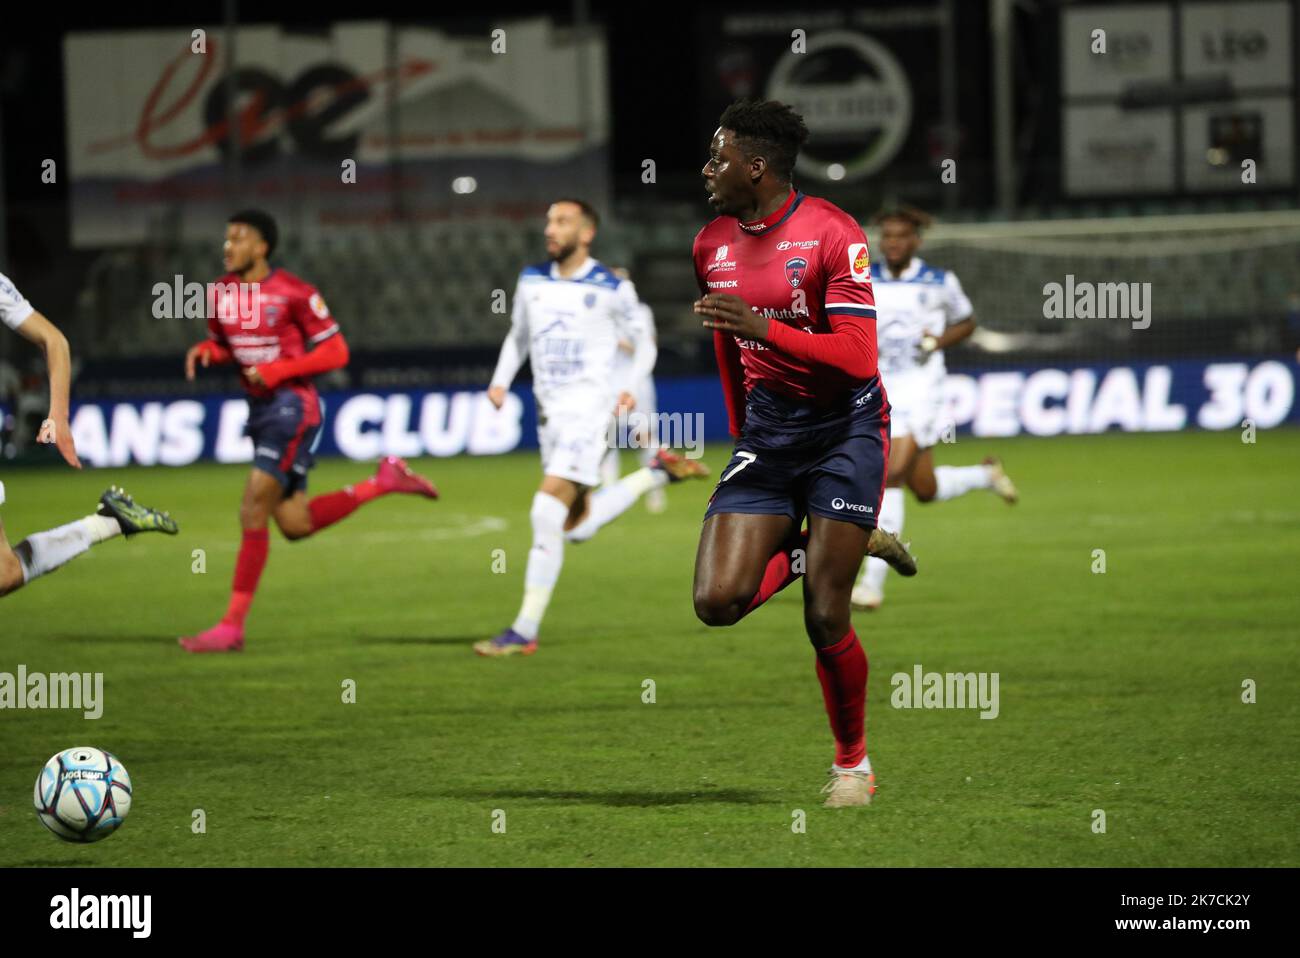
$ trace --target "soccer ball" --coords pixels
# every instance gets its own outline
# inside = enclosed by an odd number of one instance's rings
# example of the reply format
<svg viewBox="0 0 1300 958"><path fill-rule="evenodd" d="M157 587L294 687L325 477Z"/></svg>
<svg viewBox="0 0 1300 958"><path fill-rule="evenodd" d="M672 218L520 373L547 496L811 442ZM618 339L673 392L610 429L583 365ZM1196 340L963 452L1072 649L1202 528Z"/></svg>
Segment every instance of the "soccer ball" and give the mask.
<svg viewBox="0 0 1300 958"><path fill-rule="evenodd" d="M34 805L39 819L54 834L67 841L81 843L96 842L109 836L122 824L131 807L132 791L130 776L115 755L93 747L73 747L57 753L46 763L35 784Z"/></svg>

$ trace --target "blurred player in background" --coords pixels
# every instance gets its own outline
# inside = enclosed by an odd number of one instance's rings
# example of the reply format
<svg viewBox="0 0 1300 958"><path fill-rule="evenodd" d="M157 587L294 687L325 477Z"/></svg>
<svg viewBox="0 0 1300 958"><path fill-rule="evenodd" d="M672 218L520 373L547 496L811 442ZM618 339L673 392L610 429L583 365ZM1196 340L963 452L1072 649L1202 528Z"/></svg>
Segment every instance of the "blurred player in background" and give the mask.
<svg viewBox="0 0 1300 958"><path fill-rule="evenodd" d="M218 625L178 642L190 652L235 652L244 646L244 624L269 553L268 520L272 517L286 539L298 541L342 520L366 502L391 493L409 493L436 500L438 493L430 481L413 473L402 459L390 456L382 460L375 475L356 484L308 499L306 489L324 410L311 377L345 367L350 353L338 326L315 286L282 269L268 265L279 235L274 219L264 211L247 210L230 217L223 246L226 273L213 287L213 302L209 304L209 338L189 349L185 362L187 379L194 380L197 365L238 363L249 398L247 433L254 442L254 459L240 508L242 536L228 609Z"/></svg>
<svg viewBox="0 0 1300 958"><path fill-rule="evenodd" d="M544 234L549 260L523 269L514 296L511 323L487 395L499 410L524 359L530 356L544 476L530 508L533 540L527 563L523 602L512 625L494 638L475 643L474 650L485 657L535 653L539 629L562 566L565 541L583 542L652 489L708 472L702 464L660 449L650 464L597 491L601 462L607 452L612 414L637 408L631 388L648 378L658 351L632 285L589 255L599 222L595 210L583 200L561 199L549 206ZM633 344L632 360L621 385L615 382L615 359L621 337Z"/></svg>
<svg viewBox="0 0 1300 958"><path fill-rule="evenodd" d="M869 805L876 785L864 738L868 661L850 620L850 595L859 565L874 538L889 449L890 407L876 369L875 312L866 239L856 221L830 202L800 193L790 183L798 153L809 133L803 119L784 103L744 100L734 103L721 115L702 174L716 218L695 237L693 257L701 297L693 306L712 330L736 450L708 505L695 565L694 606L698 617L710 626L731 626L803 574L805 629L816 653L816 669L835 742L826 807Z"/></svg>
<svg viewBox="0 0 1300 958"><path fill-rule="evenodd" d="M931 216L915 208L902 206L878 213L872 221L881 228L881 247L885 263L872 263L871 272L876 305L879 369L891 403L891 442L887 482L879 518L881 528L900 536L904 525L903 484L922 502L948 500L977 489L988 489L1012 504L1018 493L997 459L989 457L980 465L935 467L931 450L947 425L943 406L944 350L970 336L976 324L972 305L954 272L930 265L915 255L922 243L922 231L932 224ZM856 609L873 610L881 606L888 565L878 558L868 558L851 600Z"/></svg>
<svg viewBox="0 0 1300 958"><path fill-rule="evenodd" d="M642 468L650 466L659 447L656 393L652 371L631 386L630 391L636 398L636 407L632 414L621 418L616 416L611 431L610 449L601 463L601 486L608 486L620 481L621 448L637 448ZM620 339L615 361L615 382L620 390L632 373L635 344L627 339ZM645 494L646 509L655 515L666 511L667 497L664 488L657 486ZM641 318L653 341L657 342L653 313L645 303L638 300L638 308ZM630 275L627 269L615 266L611 271L621 280L630 281Z"/></svg>
<svg viewBox="0 0 1300 958"><path fill-rule="evenodd" d="M125 492L113 486L102 495L97 512L46 532L36 533L10 547L0 522L0 596L10 594L37 577L53 571L98 543L122 534L129 536L152 530L174 535L179 529L169 515L136 504ZM48 415L40 427L37 442L55 445L65 461L74 468L81 469L69 425L71 362L69 345L61 331L27 301L7 277L0 273L0 322L43 350L49 374L50 398ZM5 502L4 484L0 481L0 506Z"/></svg>

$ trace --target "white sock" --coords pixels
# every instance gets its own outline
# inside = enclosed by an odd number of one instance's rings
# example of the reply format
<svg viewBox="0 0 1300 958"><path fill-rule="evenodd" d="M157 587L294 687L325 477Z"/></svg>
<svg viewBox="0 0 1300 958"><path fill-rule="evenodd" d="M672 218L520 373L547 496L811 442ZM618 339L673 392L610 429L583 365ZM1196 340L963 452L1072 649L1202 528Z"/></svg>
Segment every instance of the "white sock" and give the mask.
<svg viewBox="0 0 1300 958"><path fill-rule="evenodd" d="M615 484L601 488L590 496L587 514L577 526L565 533L567 541L580 542L591 538L597 530L624 512L642 495L652 489L661 488L668 483L668 475L661 470L643 467L621 479Z"/></svg>
<svg viewBox="0 0 1300 958"><path fill-rule="evenodd" d="M961 467L945 466L936 467L935 472L937 489L935 500L940 501L948 500L977 489L991 488L990 467L983 465Z"/></svg>
<svg viewBox="0 0 1300 958"><path fill-rule="evenodd" d="M884 490L878 524L881 529L897 536L901 534L904 520L904 506L905 502L902 487L889 487ZM889 567L883 559L868 557L859 583L868 586L882 595L884 583Z"/></svg>
<svg viewBox="0 0 1300 958"><path fill-rule="evenodd" d="M864 754L863 760L857 765L851 768L846 768L833 763L833 769L839 771L851 771L864 772L869 774L873 771L868 757Z"/></svg>
<svg viewBox="0 0 1300 958"><path fill-rule="evenodd" d="M530 640L535 640L562 566L564 545L563 527L569 512L568 506L553 496L539 491L535 494L530 514L533 533L533 543L530 550L526 569L524 598L513 626L514 631Z"/></svg>
<svg viewBox="0 0 1300 958"><path fill-rule="evenodd" d="M118 521L110 517L93 514L84 518L47 531L34 534L28 537L15 548L26 583L53 571L98 543L122 533Z"/></svg>

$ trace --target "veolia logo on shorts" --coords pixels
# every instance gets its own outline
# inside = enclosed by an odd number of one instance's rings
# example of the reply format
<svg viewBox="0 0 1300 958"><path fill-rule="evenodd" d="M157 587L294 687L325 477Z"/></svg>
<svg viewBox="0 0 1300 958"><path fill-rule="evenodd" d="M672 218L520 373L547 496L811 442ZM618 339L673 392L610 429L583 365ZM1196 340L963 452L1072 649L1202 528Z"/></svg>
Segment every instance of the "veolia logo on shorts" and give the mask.
<svg viewBox="0 0 1300 958"><path fill-rule="evenodd" d="M833 499L831 504L833 508L840 511L845 510L866 513L873 513L874 507L870 506L846 502L843 498L837 497Z"/></svg>
<svg viewBox="0 0 1300 958"><path fill-rule="evenodd" d="M823 182L861 179L878 171L894 158L906 138L911 119L911 91L906 75L894 55L878 41L854 31L838 30L809 38L806 53L788 52L776 63L768 83L766 96L789 104L804 118L811 135L798 160L796 170Z"/></svg>

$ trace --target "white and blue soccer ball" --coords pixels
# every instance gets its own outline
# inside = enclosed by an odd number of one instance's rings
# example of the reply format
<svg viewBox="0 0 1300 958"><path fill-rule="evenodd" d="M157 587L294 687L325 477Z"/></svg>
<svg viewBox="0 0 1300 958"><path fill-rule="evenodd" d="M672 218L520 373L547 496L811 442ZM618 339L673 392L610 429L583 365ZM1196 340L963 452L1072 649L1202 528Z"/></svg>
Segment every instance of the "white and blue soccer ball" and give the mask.
<svg viewBox="0 0 1300 958"><path fill-rule="evenodd" d="M132 789L130 777L123 765L110 753L94 747L73 747L57 753L44 766L35 784L34 805L41 822L54 834L67 841L81 843L96 842L109 836L122 824L131 807Z"/></svg>

